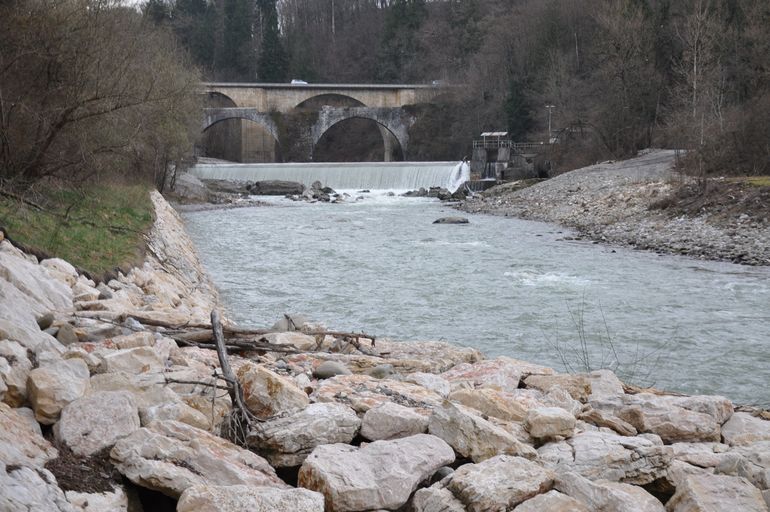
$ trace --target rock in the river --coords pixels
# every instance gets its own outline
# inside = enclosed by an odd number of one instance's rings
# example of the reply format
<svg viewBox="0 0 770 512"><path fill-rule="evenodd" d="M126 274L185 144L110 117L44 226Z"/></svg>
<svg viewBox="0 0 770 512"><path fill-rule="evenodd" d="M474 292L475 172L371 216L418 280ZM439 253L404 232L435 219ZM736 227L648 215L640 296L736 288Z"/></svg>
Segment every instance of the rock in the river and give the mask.
<svg viewBox="0 0 770 512"><path fill-rule="evenodd" d="M281 376L261 366L251 362L247 362L237 372L237 377L243 388L245 402L248 409L259 419L266 419L281 413L288 413L302 409L310 403L307 394L302 390L290 379Z"/></svg>
<svg viewBox="0 0 770 512"><path fill-rule="evenodd" d="M18 410L0 402L0 455L0 462L11 465L27 465L37 467L41 467L50 459L57 457L58 453L42 435L31 428L28 419L19 414Z"/></svg>
<svg viewBox="0 0 770 512"><path fill-rule="evenodd" d="M666 510L670 512L689 512L693 511L726 512L740 511L745 512L764 512L768 510L762 495L761 491L744 478L724 475L700 474L685 478L676 488L676 492L666 505Z"/></svg>
<svg viewBox="0 0 770 512"><path fill-rule="evenodd" d="M327 512L358 511L381 509L396 509L405 504L420 482L429 477L442 466L452 463L455 458L453 449L439 438L424 434L388 441L377 441L358 448L344 444L324 445L317 447L304 462L299 473L299 486L320 492L324 495Z"/></svg>
<svg viewBox="0 0 770 512"><path fill-rule="evenodd" d="M585 431L577 434L566 441L546 444L538 449L541 460L549 467L555 470L571 470L591 479L603 479L640 485L644 485L666 476L666 472L672 457L672 448L663 445L658 438L656 442L644 437L626 437L603 431Z"/></svg>
<svg viewBox="0 0 770 512"><path fill-rule="evenodd" d="M468 224L469 220L466 217L450 216L448 217L443 217L438 219L433 222L433 224Z"/></svg>
<svg viewBox="0 0 770 512"><path fill-rule="evenodd" d="M315 447L323 444L350 443L358 431L361 421L352 409L346 405L334 403L315 403L300 411L288 416L264 422L255 426L248 438L248 443L275 467L288 467L300 465Z"/></svg>
<svg viewBox="0 0 770 512"><path fill-rule="evenodd" d="M240 485L221 486L204 484L190 487L184 491L179 500L176 508L177 512L215 512L226 511L235 512L240 511L247 512L277 512L281 511L302 512L324 512L324 497L319 493L304 489L281 489Z"/></svg>
<svg viewBox="0 0 770 512"><path fill-rule="evenodd" d="M557 490L582 502L592 511L633 512L665 512L664 506L654 497L642 488L637 486L600 480L592 481L575 473L567 472L557 476L554 486Z"/></svg>
<svg viewBox="0 0 770 512"><path fill-rule="evenodd" d="M551 490L546 493L537 496L524 502L515 508L512 512L592 512L583 503L556 490Z"/></svg>
<svg viewBox="0 0 770 512"><path fill-rule="evenodd" d="M732 446L747 445L759 441L763 441L770 440L770 421L757 417L745 412L737 412L722 426L721 433L724 442Z"/></svg>
<svg viewBox="0 0 770 512"><path fill-rule="evenodd" d="M277 195L281 196L290 195L301 195L305 190L305 186L301 182L297 182L278 180L260 180L247 187L247 189L251 195Z"/></svg>
<svg viewBox="0 0 770 512"><path fill-rule="evenodd" d="M53 424L58 420L61 410L70 402L84 395L88 389L90 376L88 368L85 362L79 359L68 359L52 363L46 366L34 369L29 373L27 387L29 398L38 421L45 425Z"/></svg>
<svg viewBox="0 0 770 512"><path fill-rule="evenodd" d="M177 499L185 489L194 485L245 485L283 488L287 487L277 476L274 469L261 457L207 432L176 421L160 421L138 430L118 441L111 451L111 459L118 470L135 484L160 492Z"/></svg>
<svg viewBox="0 0 770 512"><path fill-rule="evenodd" d="M530 408L524 422L524 427L533 438L540 440L561 437L565 438L572 436L576 423L575 417L563 409L558 407Z"/></svg>
<svg viewBox="0 0 770 512"><path fill-rule="evenodd" d="M313 370L313 377L320 379L325 379L340 375L350 375L352 372L342 363L330 360L328 361L324 361Z"/></svg>
<svg viewBox="0 0 770 512"><path fill-rule="evenodd" d="M448 485L448 489L465 504L470 512L504 512L524 501L548 490L552 487L554 474L536 463L523 458L505 455L499 455L476 464L466 464L457 469Z"/></svg>
<svg viewBox="0 0 770 512"><path fill-rule="evenodd" d="M94 393L71 402L62 410L60 419L54 426L54 434L56 439L64 443L77 455L89 456L113 444L119 439L128 435L140 427L140 420L136 403L130 393L123 391Z"/></svg>
<svg viewBox="0 0 770 512"><path fill-rule="evenodd" d="M404 437L427 432L428 417L414 411L413 409L389 402L385 402L368 410L364 415L361 427L361 435L365 438L373 441L380 440L386 440Z"/></svg>
<svg viewBox="0 0 770 512"><path fill-rule="evenodd" d="M429 422L429 433L438 436L449 444L461 455L478 462L500 454L518 455L526 458L533 459L537 457L537 453L532 446L527 445L515 438L512 434L484 419L467 408L445 401L441 407L434 410Z"/></svg>

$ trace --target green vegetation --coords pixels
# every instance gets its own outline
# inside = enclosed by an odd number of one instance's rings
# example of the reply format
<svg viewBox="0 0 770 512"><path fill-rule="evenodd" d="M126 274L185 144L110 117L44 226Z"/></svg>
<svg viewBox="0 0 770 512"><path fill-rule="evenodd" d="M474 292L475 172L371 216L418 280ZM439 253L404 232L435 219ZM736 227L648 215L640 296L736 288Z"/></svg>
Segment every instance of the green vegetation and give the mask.
<svg viewBox="0 0 770 512"><path fill-rule="evenodd" d="M99 276L118 267L126 269L142 260L143 235L151 228L153 220L153 208L148 192L150 187L143 185L110 185L76 189L61 189L48 193L34 202L16 197L0 196L0 225L14 242L48 257L60 257L95 276Z"/></svg>
<svg viewBox="0 0 770 512"><path fill-rule="evenodd" d="M751 177L745 178L745 182L754 187L770 187L770 176L755 176Z"/></svg>

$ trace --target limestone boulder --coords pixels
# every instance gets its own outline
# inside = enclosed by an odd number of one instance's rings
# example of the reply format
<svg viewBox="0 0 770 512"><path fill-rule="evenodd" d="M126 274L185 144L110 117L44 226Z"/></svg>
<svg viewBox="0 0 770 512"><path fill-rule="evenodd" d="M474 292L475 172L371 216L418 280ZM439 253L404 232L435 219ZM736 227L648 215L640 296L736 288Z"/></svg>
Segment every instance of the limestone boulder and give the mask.
<svg viewBox="0 0 770 512"><path fill-rule="evenodd" d="M527 413L524 423L524 427L532 437L539 440L571 437L574 431L576 423L575 417L563 409L558 407L540 408L530 409Z"/></svg>
<svg viewBox="0 0 770 512"><path fill-rule="evenodd" d="M568 392L572 398L584 403L587 402L592 390L591 385L592 380L587 374L555 374L553 375L531 375L524 380L525 385L529 388L533 388L545 392L555 389L562 389Z"/></svg>
<svg viewBox="0 0 770 512"><path fill-rule="evenodd" d="M676 492L666 505L666 511L673 512L706 511L713 512L731 512L735 511L748 512L767 512L767 507L760 490L754 487L746 478L723 475L700 474L685 478L676 488Z"/></svg>
<svg viewBox="0 0 770 512"><path fill-rule="evenodd" d="M66 285L70 287L74 286L78 278L78 271L68 262L59 258L49 258L41 261L40 266L46 269L46 270L50 276L62 282Z"/></svg>
<svg viewBox="0 0 770 512"><path fill-rule="evenodd" d="M172 401L144 407L139 410L139 417L142 426L147 426L156 421L174 420L198 428L205 430L209 430L212 425L210 417L185 403L179 396L172 392L176 396Z"/></svg>
<svg viewBox="0 0 770 512"><path fill-rule="evenodd" d="M8 340L0 340L0 383L5 389L0 397L0 401L4 402L12 407L18 407L24 404L27 399L27 380L29 373L32 369L32 364L28 357L27 350L17 342Z"/></svg>
<svg viewBox="0 0 770 512"><path fill-rule="evenodd" d="M516 400L513 394L490 388L481 388L475 389L467 388L456 390L449 395L449 400L474 409L487 416L492 416L505 421L521 421L526 417L528 408L521 402Z"/></svg>
<svg viewBox="0 0 770 512"><path fill-rule="evenodd" d="M306 351L313 350L318 348L318 343L315 337L295 331L293 332L286 332L272 333L264 335L264 338L270 343L278 345L292 346L301 351Z"/></svg>
<svg viewBox="0 0 770 512"><path fill-rule="evenodd" d="M550 469L575 472L592 480L601 479L640 485L644 485L666 476L667 467L672 459L672 448L663 445L659 439L651 439L644 437L626 437L604 431L586 431L575 434L572 438L565 441L546 444L538 449L539 457Z"/></svg>
<svg viewBox="0 0 770 512"><path fill-rule="evenodd" d="M113 464L125 476L137 485L161 492L176 499L189 487L196 485L245 485L284 488L288 487L277 476L274 469L261 457L212 434L185 424L173 421L159 421L135 431L117 442L110 453Z"/></svg>
<svg viewBox="0 0 770 512"><path fill-rule="evenodd" d="M522 375L541 373L545 374L554 373L552 369L535 365L507 357L501 356L494 359L480 361L473 364L459 364L440 375L454 385L463 385L474 388L485 387L506 391L517 390Z"/></svg>
<svg viewBox="0 0 770 512"><path fill-rule="evenodd" d="M113 445L117 440L130 434L140 427L140 420L137 406L133 397L130 393L123 391L111 391L94 393L71 402L62 410L60 420L55 424L53 429L56 439L66 445L77 455L89 456L105 448Z"/></svg>
<svg viewBox="0 0 770 512"><path fill-rule="evenodd" d="M461 501L456 498L452 493L442 485L438 484L432 486L427 488L420 489L416 491L411 502L411 510L414 512L466 512L466 508Z"/></svg>
<svg viewBox="0 0 770 512"><path fill-rule="evenodd" d="M589 510L601 512L664 512L665 508L662 503L642 488L634 485L612 482L604 480L590 480L576 473L568 472L558 475L554 483L555 489L585 504Z"/></svg>
<svg viewBox="0 0 770 512"><path fill-rule="evenodd" d="M715 469L716 473L745 477L754 485L762 490L766 490L770 489L770 441L759 441L748 445L736 446L726 453L721 453L717 455L719 462Z"/></svg>
<svg viewBox="0 0 770 512"><path fill-rule="evenodd" d="M4 512L78 512L75 508L68 502L63 491L58 487L55 477L47 470L41 467L33 468L25 466L16 466L6 465L4 460L0 458L0 509Z"/></svg>
<svg viewBox="0 0 770 512"><path fill-rule="evenodd" d="M58 453L47 440L42 437L39 427L34 429L28 418L19 413L19 410L10 407L4 403L0 403L0 447L1 461L9 465L17 465L41 467L49 460L57 457Z"/></svg>
<svg viewBox="0 0 770 512"><path fill-rule="evenodd" d="M56 361L46 366L34 369L28 374L27 387L29 399L37 419L41 424L49 425L58 421L61 411L66 405L82 396L88 391L90 375L86 363L79 359L69 359Z"/></svg>
<svg viewBox="0 0 770 512"><path fill-rule="evenodd" d="M129 512L129 496L122 486L116 486L112 492L94 493L88 493L72 491L65 491L66 500L79 512Z"/></svg>
<svg viewBox="0 0 770 512"><path fill-rule="evenodd" d="M537 496L524 502L513 509L513 512L592 512L583 503L560 492L555 490L551 490L543 494Z"/></svg>
<svg viewBox="0 0 770 512"><path fill-rule="evenodd" d="M737 412L722 426L721 433L722 437L725 443L733 446L748 445L758 441L770 441L770 421L757 417L745 412Z"/></svg>
<svg viewBox="0 0 770 512"><path fill-rule="evenodd" d="M636 436L638 432L634 426L611 413L603 410L594 409L589 407L578 415L579 419L599 427L609 428L621 435L626 436Z"/></svg>
<svg viewBox="0 0 770 512"><path fill-rule="evenodd" d="M251 362L247 362L237 372L237 377L243 389L245 402L248 409L259 419L267 419L281 413L288 413L303 409L310 403L307 394L302 390L290 379L281 376L261 366Z"/></svg>
<svg viewBox="0 0 770 512"><path fill-rule="evenodd" d="M248 438L249 444L275 467L290 467L300 465L315 447L323 444L350 443L358 432L361 421L352 409L346 405L334 403L311 404L304 409L288 416L267 421L255 426Z"/></svg>
<svg viewBox="0 0 770 512"><path fill-rule="evenodd" d="M349 375L352 373L342 362L328 360L320 363L317 367L313 369L312 376L318 379L327 379L339 375Z"/></svg>
<svg viewBox="0 0 770 512"><path fill-rule="evenodd" d="M358 413L364 413L374 406L386 402L391 402L408 407L429 410L441 404L443 399L434 392L415 384L393 380L385 380L377 379L367 375L354 375L336 376L323 381L314 391L311 395L311 399L317 402L339 402L349 405Z"/></svg>
<svg viewBox="0 0 770 512"><path fill-rule="evenodd" d="M447 487L467 508L471 512L504 512L533 497L549 490L553 486L554 474L536 463L520 457L499 455L476 464L465 464L455 471Z"/></svg>
<svg viewBox="0 0 770 512"><path fill-rule="evenodd" d="M446 342L430 341L410 341L402 342L385 339L378 339L372 352L378 355L385 355L384 360L380 358L380 363L392 364L396 371L403 374L419 372L438 374L463 363L475 363L483 359L482 354L476 349L454 345Z"/></svg>
<svg viewBox="0 0 770 512"><path fill-rule="evenodd" d="M78 302L86 302L95 301L99 299L100 293L97 289L83 282L79 281L72 285L73 301Z"/></svg>
<svg viewBox="0 0 770 512"><path fill-rule="evenodd" d="M146 373L155 373L163 371L165 364L158 353L149 346L137 346L139 347L129 348L108 352L102 355L106 365L106 370L108 373L123 372L131 374Z"/></svg>
<svg viewBox="0 0 770 512"><path fill-rule="evenodd" d="M719 443L675 443L670 446L672 451L672 459L678 460L703 468L713 468L718 466L726 460L734 456L734 454L728 454L729 446Z"/></svg>
<svg viewBox="0 0 770 512"><path fill-rule="evenodd" d="M455 454L451 447L437 437L425 434L388 441L376 441L358 448L342 444L322 445L317 447L304 462L299 473L299 486L323 493L327 512L376 510L381 509L396 509L404 505L420 483L431 476L440 468L455 461Z"/></svg>
<svg viewBox="0 0 770 512"><path fill-rule="evenodd" d="M451 384L441 376L429 373L419 372L415 372L405 376L404 381L418 385L436 393L442 397L448 397L451 392Z"/></svg>
<svg viewBox="0 0 770 512"><path fill-rule="evenodd" d="M370 409L364 414L361 426L361 435L370 441L394 439L427 432L428 417L417 412L413 409L390 402L385 402Z"/></svg>
<svg viewBox="0 0 770 512"><path fill-rule="evenodd" d="M673 405L666 405L664 402L657 400L640 402L628 406L619 411L618 417L632 425L640 432L647 432L659 435L667 443L720 441L720 425L712 416Z"/></svg>
<svg viewBox="0 0 770 512"><path fill-rule="evenodd" d="M625 393L622 381L611 371L606 369L591 371L587 376L589 380L591 388L591 393L588 398L589 402L593 403L612 402L620 401Z"/></svg>
<svg viewBox="0 0 770 512"><path fill-rule="evenodd" d="M324 497L319 493L304 489L282 489L267 487L257 487L242 485L219 486L213 485L197 485L188 488L182 494L177 504L177 512L209 512L232 511L265 512L283 511L300 512L324 512Z"/></svg>
<svg viewBox="0 0 770 512"><path fill-rule="evenodd" d="M521 442L511 433L476 414L470 409L445 401L441 407L435 409L430 419L428 429L429 433L444 440L461 455L477 462L502 454L515 455L530 459L537 458L537 453L533 447Z"/></svg>

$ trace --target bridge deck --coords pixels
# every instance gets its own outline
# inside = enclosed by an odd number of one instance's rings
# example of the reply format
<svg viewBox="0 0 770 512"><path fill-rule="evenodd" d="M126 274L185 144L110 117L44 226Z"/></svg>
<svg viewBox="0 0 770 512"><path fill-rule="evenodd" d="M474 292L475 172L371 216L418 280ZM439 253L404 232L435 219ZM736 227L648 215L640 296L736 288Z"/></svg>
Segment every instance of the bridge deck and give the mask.
<svg viewBox="0 0 770 512"><path fill-rule="evenodd" d="M437 89L445 86L426 84L331 84L327 83L309 84L273 83L261 83L205 82L201 84L207 87L222 88L253 88L276 89L335 89L378 90L409 89Z"/></svg>

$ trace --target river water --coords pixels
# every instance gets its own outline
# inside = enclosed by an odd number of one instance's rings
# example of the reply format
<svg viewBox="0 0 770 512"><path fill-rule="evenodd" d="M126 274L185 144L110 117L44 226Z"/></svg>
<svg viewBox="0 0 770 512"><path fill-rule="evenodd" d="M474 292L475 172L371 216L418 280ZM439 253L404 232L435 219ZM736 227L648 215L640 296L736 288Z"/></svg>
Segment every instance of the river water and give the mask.
<svg viewBox="0 0 770 512"><path fill-rule="evenodd" d="M365 200L341 204L299 203L273 198L274 206L190 212L184 214L186 224L232 318L243 325L270 326L286 312L301 313L334 329L364 331L383 337L404 340L443 340L480 349L488 356L505 355L565 370L580 371L608 366L630 382L694 394L722 394L741 404L770 404L770 270L642 252L566 239L574 233L554 225L493 216L469 215L469 225L433 225L436 218L457 213L434 200L367 194Z"/></svg>

